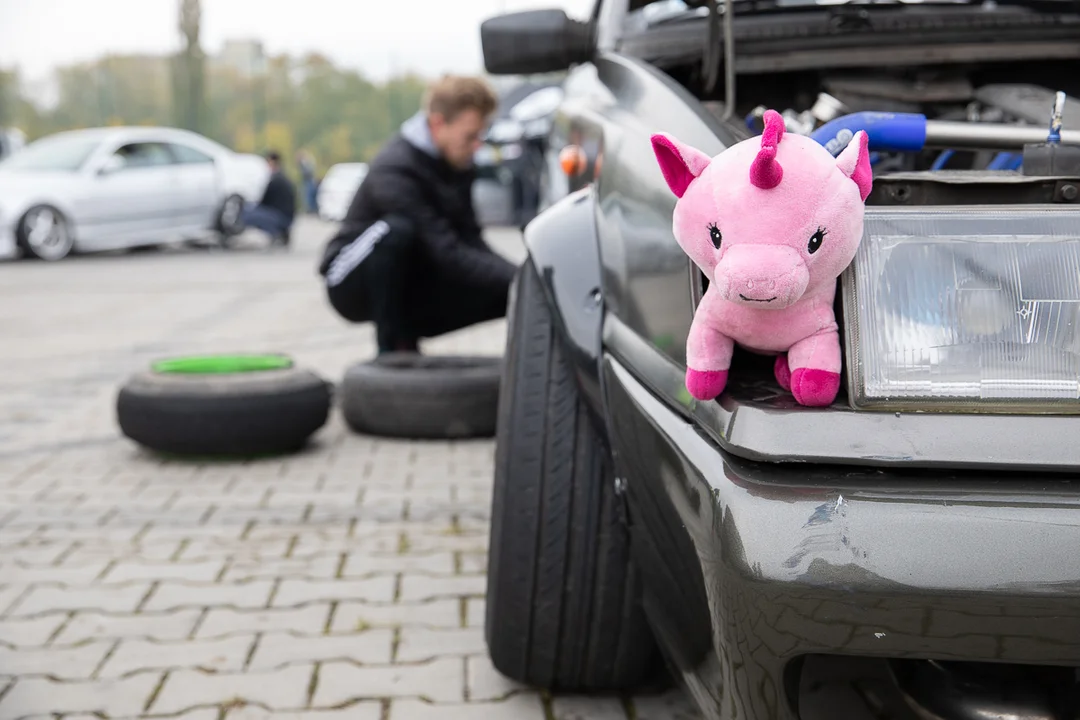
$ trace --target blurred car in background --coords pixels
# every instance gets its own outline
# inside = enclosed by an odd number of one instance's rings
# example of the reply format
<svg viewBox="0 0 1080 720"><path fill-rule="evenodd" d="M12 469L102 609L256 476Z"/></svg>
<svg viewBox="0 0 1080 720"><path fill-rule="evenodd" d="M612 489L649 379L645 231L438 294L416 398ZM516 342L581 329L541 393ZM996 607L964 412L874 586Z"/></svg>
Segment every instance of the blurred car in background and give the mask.
<svg viewBox="0 0 1080 720"><path fill-rule="evenodd" d="M214 232L225 238L243 231L239 219L245 202L258 202L269 178L269 165L258 155L237 153L194 132L165 127L118 127L86 129L59 133L34 141L0 161L0 257L27 256L50 261L60 260L72 252L90 252L121 249L195 239Z"/></svg>
<svg viewBox="0 0 1080 720"><path fill-rule="evenodd" d="M317 192L317 205L320 218L330 222L339 222L343 220L356 193L370 169L366 163L355 162L336 164L330 167L320 183Z"/></svg>
<svg viewBox="0 0 1080 720"><path fill-rule="evenodd" d="M539 211L540 189L545 167L546 139L551 129L553 116L563 97L563 92L558 83L523 83L506 92L500 100L500 106L484 139L484 143L476 154L477 182L474 192L474 202L481 225L509 225L523 228Z"/></svg>

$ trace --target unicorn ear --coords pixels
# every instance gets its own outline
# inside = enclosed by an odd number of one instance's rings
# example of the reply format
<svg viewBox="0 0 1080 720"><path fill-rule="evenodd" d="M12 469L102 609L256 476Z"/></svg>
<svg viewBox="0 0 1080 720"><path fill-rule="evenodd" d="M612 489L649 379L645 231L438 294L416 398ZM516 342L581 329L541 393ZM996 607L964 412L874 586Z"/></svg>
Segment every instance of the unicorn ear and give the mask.
<svg viewBox="0 0 1080 720"><path fill-rule="evenodd" d="M860 130L856 133L843 151L838 156L836 162L839 169L847 176L852 179L859 188L861 198L864 202L872 190L872 172L870 164L868 148L868 137L865 131Z"/></svg>
<svg viewBox="0 0 1080 720"><path fill-rule="evenodd" d="M682 197L690 183L702 173L710 163L711 158L700 151L675 139L665 133L656 133L651 139L654 152L665 180L672 191L678 198Z"/></svg>

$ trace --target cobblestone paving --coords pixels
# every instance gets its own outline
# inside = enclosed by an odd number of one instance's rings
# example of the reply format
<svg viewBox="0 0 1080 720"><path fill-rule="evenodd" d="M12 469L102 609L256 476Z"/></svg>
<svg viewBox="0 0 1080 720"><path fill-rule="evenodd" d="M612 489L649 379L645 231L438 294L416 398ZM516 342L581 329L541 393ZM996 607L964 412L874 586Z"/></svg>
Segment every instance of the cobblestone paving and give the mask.
<svg viewBox="0 0 1080 720"><path fill-rule="evenodd" d="M231 253L189 249L75 258L58 264L11 263L0 266L0 337L4 337L0 403L0 719L173 717L179 720L388 720L677 719L694 717L678 694L637 698L542 697L499 676L486 657L482 629L492 456L491 442L426 443L390 442L348 433L336 413L309 450L287 459L239 464L162 462L119 436L114 419L115 390L125 377L161 355L207 351L284 351L332 379L373 352L371 328L347 326L328 311L314 270L327 227L305 219L293 251L266 253L257 237ZM427 351L501 353L505 326L497 321L427 343ZM522 253L516 234L492 235L499 247L517 258Z"/></svg>

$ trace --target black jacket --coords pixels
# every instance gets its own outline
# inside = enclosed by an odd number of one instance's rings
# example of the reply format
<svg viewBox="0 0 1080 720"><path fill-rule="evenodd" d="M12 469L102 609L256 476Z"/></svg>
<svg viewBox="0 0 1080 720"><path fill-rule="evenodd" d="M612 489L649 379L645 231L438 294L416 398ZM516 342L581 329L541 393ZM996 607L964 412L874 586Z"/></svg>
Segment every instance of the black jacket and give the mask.
<svg viewBox="0 0 1080 720"><path fill-rule="evenodd" d="M295 185L279 170L272 173L264 192L260 205L272 208L280 212L292 221L295 215L296 194Z"/></svg>
<svg viewBox="0 0 1080 720"><path fill-rule="evenodd" d="M506 286L513 277L515 266L492 250L484 241L472 205L472 185L475 172L457 170L441 159L432 156L413 146L398 132L380 151L373 161L343 220L339 231L328 243L318 272L325 275L336 254L374 222L389 215L403 216L411 219L421 247L430 262L441 271L450 273L465 282L479 286Z"/></svg>

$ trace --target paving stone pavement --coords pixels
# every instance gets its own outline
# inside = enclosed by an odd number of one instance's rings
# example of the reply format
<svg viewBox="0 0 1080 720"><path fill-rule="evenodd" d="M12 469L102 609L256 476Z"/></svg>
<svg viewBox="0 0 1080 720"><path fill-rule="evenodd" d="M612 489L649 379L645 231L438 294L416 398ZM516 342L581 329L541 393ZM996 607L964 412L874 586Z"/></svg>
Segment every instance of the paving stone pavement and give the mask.
<svg viewBox="0 0 1080 720"><path fill-rule="evenodd" d="M179 720L578 720L653 720L695 717L679 694L628 699L543 696L500 677L485 655L482 624L493 443L394 442L350 434L335 413L309 450L289 458L236 464L164 462L119 436L114 419L115 392L124 378L162 355L209 351L284 351L333 380L350 364L373 355L372 329L347 325L328 310L314 269L329 226L303 218L293 250L267 252L258 238L247 238L238 250L176 249L79 257L52 264L21 262L0 264L0 324L5 372L0 380L0 720L170 717ZM425 343L424 351L501 353L506 327L501 320ZM523 254L516 233L494 232L492 243L514 258Z"/></svg>

